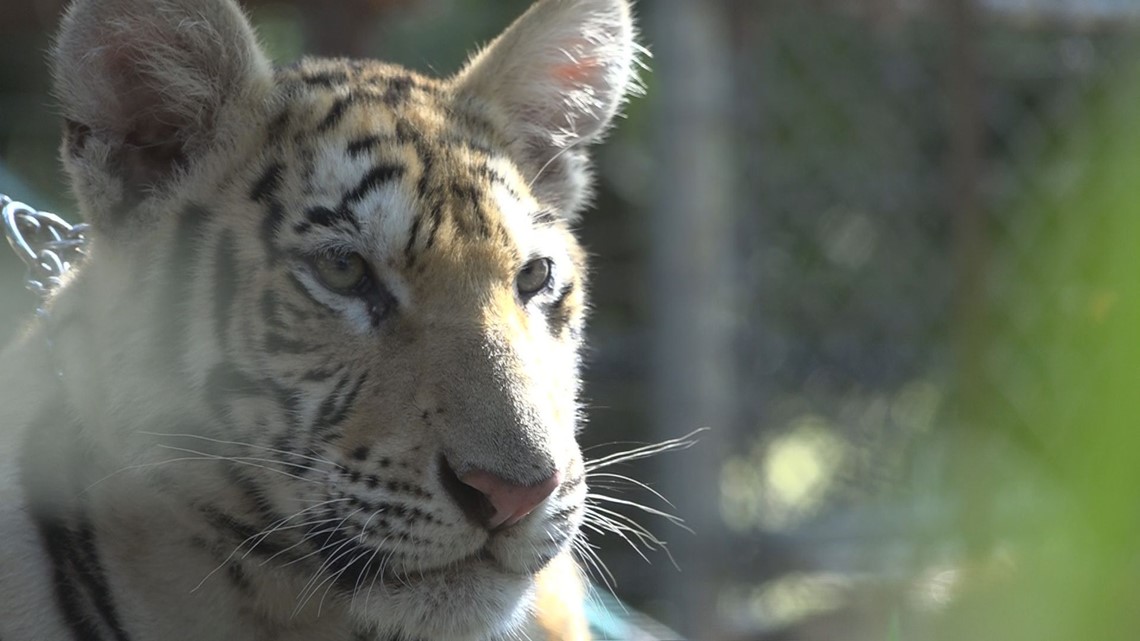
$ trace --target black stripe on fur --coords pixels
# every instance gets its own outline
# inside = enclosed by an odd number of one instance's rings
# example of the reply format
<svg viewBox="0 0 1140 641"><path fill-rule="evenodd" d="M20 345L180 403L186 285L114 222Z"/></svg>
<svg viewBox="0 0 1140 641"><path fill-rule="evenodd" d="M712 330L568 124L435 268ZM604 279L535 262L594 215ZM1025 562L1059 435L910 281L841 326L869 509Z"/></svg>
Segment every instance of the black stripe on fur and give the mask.
<svg viewBox="0 0 1140 641"><path fill-rule="evenodd" d="M77 641L100 641L106 639L129 641L129 637L119 619L112 589L107 580L98 551L96 530L86 514L86 507L83 502L85 481L91 474L86 468L86 453L77 437L81 427L60 408L51 408L29 425L21 460L22 482L31 516L37 527L45 550L52 562L52 574L57 606L64 621Z"/></svg>
<svg viewBox="0 0 1140 641"><path fill-rule="evenodd" d="M76 641L101 641L107 638L95 621L97 617L83 596L68 556L69 552L68 535L65 527L55 520L33 513L40 535L52 564L52 577L58 610Z"/></svg>
<svg viewBox="0 0 1140 641"><path fill-rule="evenodd" d="M360 201L372 191L387 183L399 178L407 171L404 166L393 164L382 164L372 168L364 175L356 186L344 196L341 202L341 209ZM359 227L354 219L350 220L359 231Z"/></svg>
<svg viewBox="0 0 1140 641"><path fill-rule="evenodd" d="M548 327L552 334L556 334L562 331L571 319L571 311L567 309L566 302L575 289L575 284L572 280L564 286L555 300L548 305L544 311L547 321Z"/></svg>
<svg viewBox="0 0 1140 641"><path fill-rule="evenodd" d="M278 161L269 165L255 183L250 193L250 199L262 205L266 208L265 216L262 220L260 232L264 248L270 262L275 261L281 253L276 243L276 236L284 217L284 209L277 192L280 187L284 170L284 165Z"/></svg>
<svg viewBox="0 0 1140 641"><path fill-rule="evenodd" d="M306 220L294 225L294 231L300 234L304 234L313 226L329 228L338 226L342 223L346 223L356 231L360 231L359 223L354 215L346 207L342 206L334 210L327 207L313 207L304 212Z"/></svg>
<svg viewBox="0 0 1140 641"><path fill-rule="evenodd" d="M74 561L78 569L80 580L84 583L97 611L111 630L116 641L130 641L118 617L112 590L104 571L97 548L97 536L93 524L84 517L79 522L71 543L78 548L73 553L75 557Z"/></svg>
<svg viewBox="0 0 1140 641"><path fill-rule="evenodd" d="M342 390L348 380L347 376L321 405L321 410L312 429L313 436L310 442L327 441L352 410L356 400L367 378L367 373L362 373L346 392ZM339 403L335 402L339 399Z"/></svg>
<svg viewBox="0 0 1140 641"><path fill-rule="evenodd" d="M184 342L188 333L190 316L185 307L192 297L193 269L201 244L203 230L211 215L204 207L193 204L186 207L180 214L170 250L164 287L159 298L158 319L158 348L166 355L164 362L171 364L176 374L180 372Z"/></svg>
<svg viewBox="0 0 1140 641"><path fill-rule="evenodd" d="M229 343L227 330L237 290L237 277L238 267L235 254L236 249L232 232L226 230L220 238L215 251L214 280L214 316L216 340L221 352L225 352Z"/></svg>

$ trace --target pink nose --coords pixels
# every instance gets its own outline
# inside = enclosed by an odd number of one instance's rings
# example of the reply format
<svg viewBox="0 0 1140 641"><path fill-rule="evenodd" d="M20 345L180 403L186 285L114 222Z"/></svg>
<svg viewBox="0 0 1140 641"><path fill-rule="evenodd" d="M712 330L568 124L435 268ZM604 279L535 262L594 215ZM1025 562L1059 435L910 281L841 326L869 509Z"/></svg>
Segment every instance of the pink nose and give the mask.
<svg viewBox="0 0 1140 641"><path fill-rule="evenodd" d="M486 525L490 529L508 527L517 523L530 513L556 490L560 483L560 474L556 472L548 478L534 485L526 486L515 484L487 471L475 470L463 475L460 479L462 483L475 489L485 496L495 510Z"/></svg>

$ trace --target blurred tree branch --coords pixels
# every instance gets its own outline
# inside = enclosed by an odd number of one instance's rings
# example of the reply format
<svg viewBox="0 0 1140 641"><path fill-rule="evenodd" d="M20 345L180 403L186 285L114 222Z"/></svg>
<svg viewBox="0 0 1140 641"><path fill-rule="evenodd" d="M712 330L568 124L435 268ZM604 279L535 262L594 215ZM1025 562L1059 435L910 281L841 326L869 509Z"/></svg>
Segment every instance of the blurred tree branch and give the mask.
<svg viewBox="0 0 1140 641"><path fill-rule="evenodd" d="M298 9L303 17L303 26L306 36L306 51L313 55L364 57L370 54L369 39L376 26L382 23L389 14L419 4L421 0L337 0L334 6L326 0L240 0L243 6L250 9L263 6L290 5ZM0 35L53 31L68 0L32 0L28 2L5 3L3 18L0 22Z"/></svg>
<svg viewBox="0 0 1140 641"><path fill-rule="evenodd" d="M387 15L419 3L419 0L338 0L335 11L329 9L329 3L323 0L293 0L293 4L298 6L304 18L304 26L306 37L306 50L310 55L360 57L368 57L373 54L370 44L370 37L377 25L382 24Z"/></svg>

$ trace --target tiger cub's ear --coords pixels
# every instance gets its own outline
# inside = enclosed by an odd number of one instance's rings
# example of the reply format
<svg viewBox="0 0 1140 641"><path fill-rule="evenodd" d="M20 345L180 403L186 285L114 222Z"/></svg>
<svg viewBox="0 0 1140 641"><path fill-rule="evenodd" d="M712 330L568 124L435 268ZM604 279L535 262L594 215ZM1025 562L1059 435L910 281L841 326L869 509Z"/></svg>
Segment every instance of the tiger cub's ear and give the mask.
<svg viewBox="0 0 1140 641"><path fill-rule="evenodd" d="M472 98L502 110L508 119L514 154L533 182L537 197L572 218L589 195L589 174L583 147L601 138L631 90L638 86L634 69L640 49L635 40L635 30L628 0L540 0L495 40L475 56L454 80L460 96Z"/></svg>
<svg viewBox="0 0 1140 641"><path fill-rule="evenodd" d="M244 15L232 0L76 0L66 13L52 55L55 88L67 122L62 154L85 213L97 229L111 224L146 197L159 193L209 149L232 138L242 129L241 110L264 98L272 85L272 71Z"/></svg>

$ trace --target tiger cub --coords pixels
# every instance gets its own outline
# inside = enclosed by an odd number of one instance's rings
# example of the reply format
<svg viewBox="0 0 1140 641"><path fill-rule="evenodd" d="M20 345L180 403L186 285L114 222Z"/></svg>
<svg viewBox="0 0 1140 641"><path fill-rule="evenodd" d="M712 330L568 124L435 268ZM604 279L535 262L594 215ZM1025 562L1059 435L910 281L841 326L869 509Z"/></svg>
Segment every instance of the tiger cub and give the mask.
<svg viewBox="0 0 1140 641"><path fill-rule="evenodd" d="M375 61L312 59L278 69L269 63L241 9L232 0L77 0L67 12L51 58L65 124L61 155L92 240L88 256L0 361L0 640L233 641L585 639L581 583L570 553L584 515L585 471L576 437L586 279L584 253L570 230L591 195L586 147L600 139L634 85L637 48L628 0L541 0L451 78L437 79Z"/></svg>

